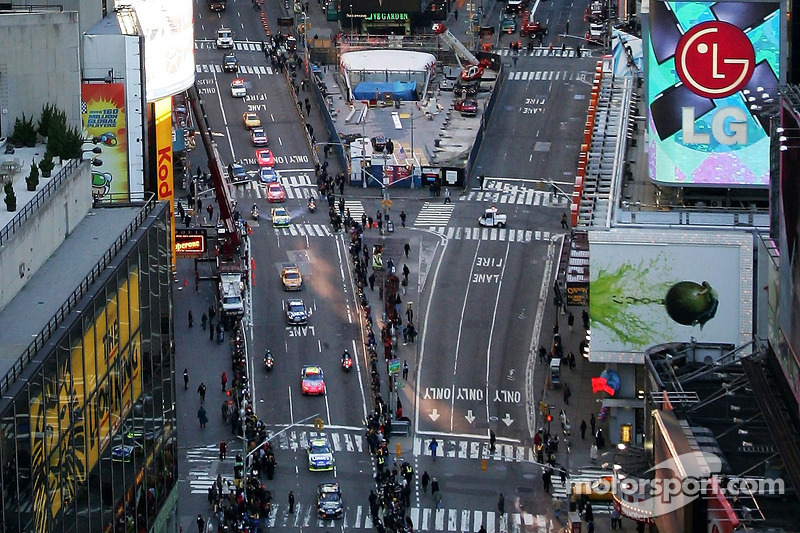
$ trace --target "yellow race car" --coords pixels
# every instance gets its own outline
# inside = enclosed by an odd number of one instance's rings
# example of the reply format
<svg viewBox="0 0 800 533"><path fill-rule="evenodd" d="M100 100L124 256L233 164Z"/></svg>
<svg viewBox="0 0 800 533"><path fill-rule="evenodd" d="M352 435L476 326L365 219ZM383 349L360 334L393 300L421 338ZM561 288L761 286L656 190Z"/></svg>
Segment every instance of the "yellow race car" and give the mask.
<svg viewBox="0 0 800 533"><path fill-rule="evenodd" d="M248 130L254 128L261 127L261 122L260 117L255 113L250 112L246 112L242 114L243 122L245 126Z"/></svg>
<svg viewBox="0 0 800 533"><path fill-rule="evenodd" d="M292 265L282 268L281 277L282 284L285 291L301 290L303 282L301 272L297 266Z"/></svg>

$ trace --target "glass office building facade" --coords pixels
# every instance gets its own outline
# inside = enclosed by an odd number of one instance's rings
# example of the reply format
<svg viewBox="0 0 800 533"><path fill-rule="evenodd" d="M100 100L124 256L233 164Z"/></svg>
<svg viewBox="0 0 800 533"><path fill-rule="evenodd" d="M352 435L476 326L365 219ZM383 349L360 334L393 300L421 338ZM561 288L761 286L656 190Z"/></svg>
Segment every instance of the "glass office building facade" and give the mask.
<svg viewBox="0 0 800 533"><path fill-rule="evenodd" d="M2 533L99 532L156 532L177 530L175 512L177 497L177 446L175 418L171 318L172 311L169 212L166 202L156 206L72 313L66 317L49 342L25 369L24 376L11 386L0 400L0 463L2 467Z"/></svg>

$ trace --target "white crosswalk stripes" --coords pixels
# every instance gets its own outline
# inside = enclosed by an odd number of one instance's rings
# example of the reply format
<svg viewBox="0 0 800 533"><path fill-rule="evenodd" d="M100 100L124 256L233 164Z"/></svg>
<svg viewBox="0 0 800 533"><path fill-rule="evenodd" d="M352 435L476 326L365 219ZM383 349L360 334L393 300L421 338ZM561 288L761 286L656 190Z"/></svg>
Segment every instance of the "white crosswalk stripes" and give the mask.
<svg viewBox="0 0 800 533"><path fill-rule="evenodd" d="M549 241L552 235L549 231L529 230L524 230L504 228L455 227L434 226L429 228L430 230L440 234L452 240L485 240L505 242L527 243L533 241Z"/></svg>
<svg viewBox="0 0 800 533"><path fill-rule="evenodd" d="M508 204L553 207L564 207L569 205L569 198L549 191L542 191L509 181L486 178L484 182L484 190L478 190L474 189L458 199L462 201L474 201L495 204Z"/></svg>
<svg viewBox="0 0 800 533"><path fill-rule="evenodd" d="M360 224L362 214L364 214L365 210L361 201L357 200L345 200L345 209L350 209L350 215L352 219L358 221Z"/></svg>
<svg viewBox="0 0 800 533"><path fill-rule="evenodd" d="M317 197L316 188L311 182L310 178L305 174L295 175L278 173L280 177L280 182L286 190L287 200L297 199L301 199L305 200L311 196ZM233 198L266 198L266 185L256 181L250 181L243 183L238 183L232 186L230 191Z"/></svg>
<svg viewBox="0 0 800 533"><path fill-rule="evenodd" d="M414 226L442 226L447 225L452 214L454 207L453 203L439 203L425 202L420 212L415 219Z"/></svg>
<svg viewBox="0 0 800 533"><path fill-rule="evenodd" d="M242 51L263 52L263 46L261 42L245 41L234 41L234 51ZM195 49L216 49L215 42L208 40L197 40L195 43Z"/></svg>
<svg viewBox="0 0 800 533"><path fill-rule="evenodd" d="M275 235L307 237L329 237L333 234L329 225L319 224L293 224L288 227L282 228L275 228Z"/></svg>
<svg viewBox="0 0 800 533"><path fill-rule="evenodd" d="M417 507L411 507L408 514L412 521L415 531L433 531L440 532L447 531L476 533L483 525L488 533L507 533L511 531L522 531L522 525L528 531L543 533L558 532L561 525L546 515L534 515L524 512L507 513L501 516L497 512L468 509ZM268 523L268 527L297 527L340 528L344 531L359 529L372 530L374 526L367 506L345 507L344 514L341 520L322 520L318 518L315 505L308 503L296 503L294 513L289 513L288 505L272 502Z"/></svg>
<svg viewBox="0 0 800 533"><path fill-rule="evenodd" d="M526 49L520 50L519 55L521 57L576 57L576 51L573 49L566 49L562 52L560 48L551 50L547 47L537 47L530 51ZM496 51L496 53L501 56L512 56L511 50L506 48Z"/></svg>
<svg viewBox="0 0 800 533"><path fill-rule="evenodd" d="M187 461L189 464L189 472L187 476L189 480L192 494L206 494L210 486L215 482L218 471L223 473L232 471L234 459L228 456L224 462L219 460L219 451L217 446L213 445L207 447L187 449Z"/></svg>
<svg viewBox="0 0 800 533"><path fill-rule="evenodd" d="M507 79L513 81L556 81L561 80L568 81L574 79L579 73L563 70L538 70L536 71L514 71L509 73Z"/></svg>
<svg viewBox="0 0 800 533"><path fill-rule="evenodd" d="M244 65L239 65L239 69L237 75L249 74L260 75L271 75L275 73L271 66L254 65L256 66ZM197 73L223 73L222 66L219 64L196 64L195 68Z"/></svg>

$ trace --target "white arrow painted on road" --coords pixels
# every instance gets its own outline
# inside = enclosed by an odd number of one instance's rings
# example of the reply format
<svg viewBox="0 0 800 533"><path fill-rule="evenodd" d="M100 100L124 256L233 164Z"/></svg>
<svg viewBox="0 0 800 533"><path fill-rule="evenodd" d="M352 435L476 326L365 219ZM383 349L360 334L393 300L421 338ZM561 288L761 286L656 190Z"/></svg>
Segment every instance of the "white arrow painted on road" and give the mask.
<svg viewBox="0 0 800 533"><path fill-rule="evenodd" d="M473 414L473 412L472 410L468 410L467 415L465 415L466 420L471 424L473 423L476 418Z"/></svg>
<svg viewBox="0 0 800 533"><path fill-rule="evenodd" d="M438 413L438 409L433 409L433 412L429 414L430 418L435 422L440 416Z"/></svg>
<svg viewBox="0 0 800 533"><path fill-rule="evenodd" d="M511 425L514 421L511 419L509 414L507 412L504 419L503 417L502 421L507 425L507 427Z"/></svg>

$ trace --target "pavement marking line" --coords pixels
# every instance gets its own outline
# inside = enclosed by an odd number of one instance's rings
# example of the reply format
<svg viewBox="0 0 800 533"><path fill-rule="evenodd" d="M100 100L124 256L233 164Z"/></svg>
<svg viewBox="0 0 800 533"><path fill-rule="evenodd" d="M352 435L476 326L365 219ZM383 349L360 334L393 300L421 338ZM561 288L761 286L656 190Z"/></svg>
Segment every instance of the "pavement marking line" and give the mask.
<svg viewBox="0 0 800 533"><path fill-rule="evenodd" d="M508 533L508 516L504 514L501 514L499 520L499 533Z"/></svg>
<svg viewBox="0 0 800 533"><path fill-rule="evenodd" d="M488 511L486 514L485 520L482 524L486 526L487 533L495 533L495 513L492 511Z"/></svg>
<svg viewBox="0 0 800 533"><path fill-rule="evenodd" d="M410 517L412 521L413 527L418 530L420 529L419 520L419 514L420 510L419 507L414 507L409 510L410 512Z"/></svg>
<svg viewBox="0 0 800 533"><path fill-rule="evenodd" d="M434 526L435 531L444 531L444 525L445 509L436 509L435 515Z"/></svg>
<svg viewBox="0 0 800 533"><path fill-rule="evenodd" d="M456 531L458 524L458 511L455 509L449 509L448 512L447 523L448 521L447 527L448 531Z"/></svg>
<svg viewBox="0 0 800 533"><path fill-rule="evenodd" d="M477 533L482 525L486 524L483 520L483 515L482 511L475 511L474 514L474 520L473 533Z"/></svg>
<svg viewBox="0 0 800 533"><path fill-rule="evenodd" d="M470 532L470 522L471 510L462 510L461 517L461 532Z"/></svg>
<svg viewBox="0 0 800 533"><path fill-rule="evenodd" d="M372 529L374 527L372 522L372 518L370 513L365 513L364 526L364 528L368 529Z"/></svg>
<svg viewBox="0 0 800 533"><path fill-rule="evenodd" d="M422 511L422 523L417 525L418 529L425 531L427 531L429 526L431 514L431 508L424 508ZM412 511L413 513L413 508Z"/></svg>

